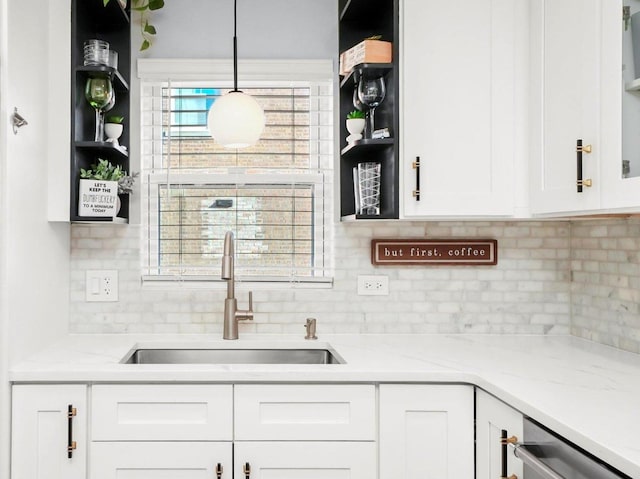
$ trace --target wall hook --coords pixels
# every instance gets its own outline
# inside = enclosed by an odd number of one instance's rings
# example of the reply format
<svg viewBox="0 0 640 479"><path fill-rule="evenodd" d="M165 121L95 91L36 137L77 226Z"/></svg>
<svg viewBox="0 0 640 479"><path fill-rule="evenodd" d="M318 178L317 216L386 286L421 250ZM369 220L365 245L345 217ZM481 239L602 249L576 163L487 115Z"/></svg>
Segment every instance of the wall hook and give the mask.
<svg viewBox="0 0 640 479"><path fill-rule="evenodd" d="M19 128L23 126L28 125L28 123L18 112L17 107L14 107L14 111L11 117L12 122L12 126L14 135L17 134Z"/></svg>

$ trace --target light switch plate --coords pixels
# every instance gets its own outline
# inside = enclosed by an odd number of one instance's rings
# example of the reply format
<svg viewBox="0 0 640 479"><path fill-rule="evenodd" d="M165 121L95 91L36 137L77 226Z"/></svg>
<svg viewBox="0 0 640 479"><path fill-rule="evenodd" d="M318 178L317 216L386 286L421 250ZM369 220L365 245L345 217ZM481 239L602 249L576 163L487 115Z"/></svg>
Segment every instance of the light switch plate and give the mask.
<svg viewBox="0 0 640 479"><path fill-rule="evenodd" d="M86 270L86 302L114 302L118 301L118 270Z"/></svg>

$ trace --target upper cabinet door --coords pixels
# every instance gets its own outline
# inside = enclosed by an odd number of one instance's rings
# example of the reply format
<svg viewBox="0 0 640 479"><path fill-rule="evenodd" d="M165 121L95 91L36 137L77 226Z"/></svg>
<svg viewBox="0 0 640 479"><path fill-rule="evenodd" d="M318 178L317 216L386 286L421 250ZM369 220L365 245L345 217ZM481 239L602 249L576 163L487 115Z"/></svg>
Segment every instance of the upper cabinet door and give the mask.
<svg viewBox="0 0 640 479"><path fill-rule="evenodd" d="M6 96L2 100L8 116L16 109L29 122L15 135L9 132L6 143L7 156L11 161L7 162L7 176L11 178L9 196L21 197L21 206L33 218L45 211L50 221L69 221L69 212L70 98L70 30L71 0L52 0L44 2L37 0L6 2L7 27L6 38L7 49L4 92Z"/></svg>
<svg viewBox="0 0 640 479"><path fill-rule="evenodd" d="M537 214L582 212L599 208L602 180L599 174L602 155L601 106L603 54L610 54L604 50L601 11L602 0L534 0L531 4L531 94L531 149L530 168L531 190L531 213ZM591 145L591 153L582 153L582 178L591 181L591 186L583 185L582 192L578 191L578 166L577 143L581 139L584 145Z"/></svg>
<svg viewBox="0 0 640 479"><path fill-rule="evenodd" d="M519 0L403 0L401 4L400 71L401 153L404 217L436 216L511 216L515 213L518 168L526 162L524 134L526 107L525 77L527 62L527 17L526 2ZM420 192L414 196L418 181ZM420 168L413 168L418 158Z"/></svg>
<svg viewBox="0 0 640 479"><path fill-rule="evenodd" d="M640 210L640 129L640 0L609 0L602 3L603 52L602 107L602 127L603 131L602 146L602 207L606 210ZM628 8L629 17L625 20L623 6Z"/></svg>

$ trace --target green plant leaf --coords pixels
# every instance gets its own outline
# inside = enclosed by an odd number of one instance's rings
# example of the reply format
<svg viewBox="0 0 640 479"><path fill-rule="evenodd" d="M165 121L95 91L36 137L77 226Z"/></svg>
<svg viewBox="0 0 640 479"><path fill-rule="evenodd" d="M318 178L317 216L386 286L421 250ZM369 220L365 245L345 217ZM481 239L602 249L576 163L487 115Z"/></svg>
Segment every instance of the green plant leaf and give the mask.
<svg viewBox="0 0 640 479"><path fill-rule="evenodd" d="M154 35L156 34L156 30L154 26L147 23L144 28L144 32L149 34Z"/></svg>
<svg viewBox="0 0 640 479"><path fill-rule="evenodd" d="M106 7L110 1L111 0L103 0L103 6Z"/></svg>
<svg viewBox="0 0 640 479"><path fill-rule="evenodd" d="M148 5L149 10L156 10L160 9L164 7L164 0L149 0Z"/></svg>
<svg viewBox="0 0 640 479"><path fill-rule="evenodd" d="M142 43L140 49L140 51L143 51L149 48L150 47L150 43L149 41L145 39Z"/></svg>

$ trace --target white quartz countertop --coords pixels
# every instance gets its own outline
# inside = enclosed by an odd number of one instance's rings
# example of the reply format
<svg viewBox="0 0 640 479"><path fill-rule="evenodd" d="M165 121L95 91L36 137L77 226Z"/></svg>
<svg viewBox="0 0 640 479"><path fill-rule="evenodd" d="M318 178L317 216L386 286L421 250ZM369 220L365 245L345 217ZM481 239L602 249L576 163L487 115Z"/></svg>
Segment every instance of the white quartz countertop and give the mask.
<svg viewBox="0 0 640 479"><path fill-rule="evenodd" d="M569 336L454 335L386 335L322 335L318 341L307 341L297 338L266 336L245 336L237 341L225 341L212 336L72 335L11 368L11 382L174 382L426 382L469 383L484 389L632 477L640 479L640 356ZM121 364L120 360L133 348L209 347L235 348L306 347L325 348L328 344L345 360L347 364L313 365L143 365Z"/></svg>

